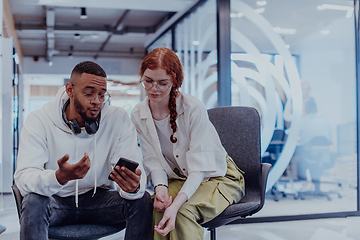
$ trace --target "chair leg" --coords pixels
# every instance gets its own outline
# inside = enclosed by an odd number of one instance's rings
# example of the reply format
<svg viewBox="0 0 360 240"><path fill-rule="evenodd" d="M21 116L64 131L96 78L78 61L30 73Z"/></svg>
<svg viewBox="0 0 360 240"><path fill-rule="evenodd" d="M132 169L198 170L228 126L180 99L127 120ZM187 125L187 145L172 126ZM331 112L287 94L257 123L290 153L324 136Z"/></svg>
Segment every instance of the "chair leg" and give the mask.
<svg viewBox="0 0 360 240"><path fill-rule="evenodd" d="M210 230L209 228L210 234L211 239L210 237L211 240L216 240L216 229L215 228L211 228Z"/></svg>

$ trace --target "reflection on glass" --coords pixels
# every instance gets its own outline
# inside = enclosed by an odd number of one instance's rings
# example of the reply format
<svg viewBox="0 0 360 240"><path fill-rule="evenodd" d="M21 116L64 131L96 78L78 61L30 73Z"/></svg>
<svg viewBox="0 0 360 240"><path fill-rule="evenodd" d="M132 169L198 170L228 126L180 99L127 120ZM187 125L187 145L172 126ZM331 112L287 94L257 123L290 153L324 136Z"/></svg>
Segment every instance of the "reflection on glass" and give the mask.
<svg viewBox="0 0 360 240"><path fill-rule="evenodd" d="M256 11L259 7L254 0L231 0L232 98L232 105L237 106L245 105L255 107L262 117L262 139L263 161L273 163L273 168L269 176L267 200L264 208L257 216L291 215L351 211L356 211L356 189L357 185L356 158L356 98L354 17L352 1L342 1L341 6L336 9L320 0L308 1L268 1L261 11ZM280 205L274 205L274 199L285 203Z"/></svg>

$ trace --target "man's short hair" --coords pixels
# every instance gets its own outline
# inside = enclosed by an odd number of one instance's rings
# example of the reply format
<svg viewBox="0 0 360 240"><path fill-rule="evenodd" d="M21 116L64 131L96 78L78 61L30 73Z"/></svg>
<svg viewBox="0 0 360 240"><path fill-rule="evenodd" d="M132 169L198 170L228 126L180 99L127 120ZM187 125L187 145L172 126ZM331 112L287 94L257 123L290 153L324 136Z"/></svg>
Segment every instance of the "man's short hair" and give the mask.
<svg viewBox="0 0 360 240"><path fill-rule="evenodd" d="M72 71L71 75L75 74L79 74L80 75L84 73L90 74L98 76L105 77L106 79L106 74L104 70L101 66L94 62L90 61L85 61L76 65Z"/></svg>

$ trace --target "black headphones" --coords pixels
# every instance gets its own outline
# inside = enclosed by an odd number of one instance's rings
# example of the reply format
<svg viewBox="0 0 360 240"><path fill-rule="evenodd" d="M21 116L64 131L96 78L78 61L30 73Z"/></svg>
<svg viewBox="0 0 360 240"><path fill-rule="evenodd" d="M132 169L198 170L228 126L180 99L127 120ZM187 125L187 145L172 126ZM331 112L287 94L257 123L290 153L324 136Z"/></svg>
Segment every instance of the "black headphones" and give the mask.
<svg viewBox="0 0 360 240"><path fill-rule="evenodd" d="M62 117L65 122L69 127L75 135L81 133L81 128L79 125L77 119L67 120L66 116L65 111L70 102L70 99L68 99L64 105L62 111ZM85 122L85 129L88 134L95 134L99 128L100 119L101 111L96 121L91 123Z"/></svg>

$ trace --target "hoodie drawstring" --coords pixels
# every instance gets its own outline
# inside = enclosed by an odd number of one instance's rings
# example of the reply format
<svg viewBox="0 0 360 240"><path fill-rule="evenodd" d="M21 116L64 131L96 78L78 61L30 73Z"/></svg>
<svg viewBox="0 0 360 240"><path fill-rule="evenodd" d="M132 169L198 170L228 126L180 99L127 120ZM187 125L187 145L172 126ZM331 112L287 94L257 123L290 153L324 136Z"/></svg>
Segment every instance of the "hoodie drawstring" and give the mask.
<svg viewBox="0 0 360 240"><path fill-rule="evenodd" d="M78 185L79 185L78 179L76 180L75 193L75 203L77 209L78 207L78 195L79 189ZM78 159L78 155L77 142L74 134L72 133L73 138L75 143L75 158Z"/></svg>
<svg viewBox="0 0 360 240"><path fill-rule="evenodd" d="M78 180L77 178L76 183L75 196L75 200L76 208L78 208Z"/></svg>
<svg viewBox="0 0 360 240"><path fill-rule="evenodd" d="M91 165L93 165L91 168L93 169L95 177L94 186L94 191L92 196L94 196L96 192L97 184L96 164L97 163L96 158L96 136L94 133L93 137L93 141L92 143L94 151L93 158L91 161ZM78 208L79 188L79 179L76 180L75 193L75 202L76 208ZM72 134L73 138L75 142L75 156L77 160L78 158L78 151L76 138L74 134Z"/></svg>
<svg viewBox="0 0 360 240"><path fill-rule="evenodd" d="M94 190L93 195L94 196L96 192L97 186L97 176L96 169L97 169L95 165L96 165L97 161L96 160L96 134L92 137L94 138L93 141L94 156L92 161L90 162L94 164L93 169L95 176Z"/></svg>

